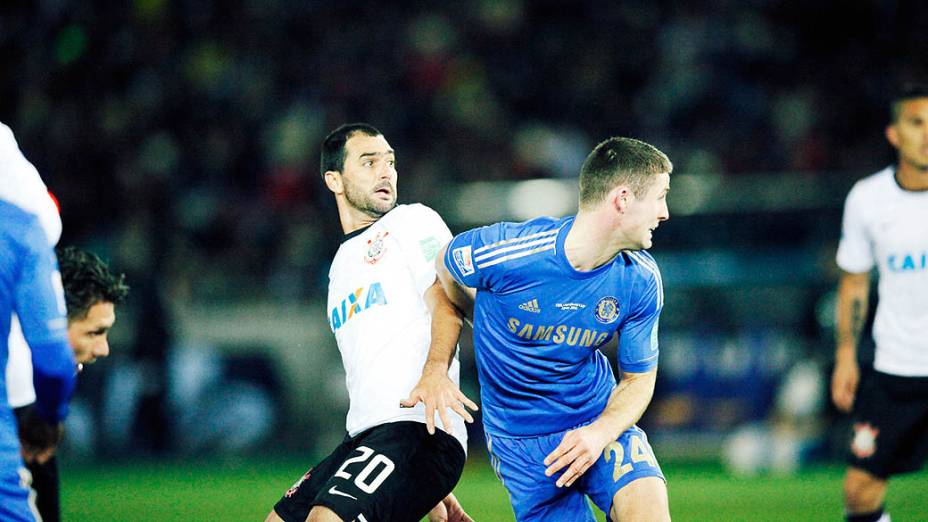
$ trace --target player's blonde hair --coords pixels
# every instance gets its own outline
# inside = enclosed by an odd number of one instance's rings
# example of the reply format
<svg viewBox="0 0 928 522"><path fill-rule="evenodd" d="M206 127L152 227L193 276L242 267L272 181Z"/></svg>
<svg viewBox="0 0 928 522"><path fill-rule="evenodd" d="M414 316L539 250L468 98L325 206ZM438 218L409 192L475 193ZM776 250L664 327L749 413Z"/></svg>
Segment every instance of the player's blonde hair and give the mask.
<svg viewBox="0 0 928 522"><path fill-rule="evenodd" d="M628 186L636 196L641 196L648 188L656 175L671 172L673 167L668 157L654 146L636 139L620 137L612 137L598 144L588 156L581 167L580 176L580 207L585 208L600 203L612 189L623 184Z"/></svg>

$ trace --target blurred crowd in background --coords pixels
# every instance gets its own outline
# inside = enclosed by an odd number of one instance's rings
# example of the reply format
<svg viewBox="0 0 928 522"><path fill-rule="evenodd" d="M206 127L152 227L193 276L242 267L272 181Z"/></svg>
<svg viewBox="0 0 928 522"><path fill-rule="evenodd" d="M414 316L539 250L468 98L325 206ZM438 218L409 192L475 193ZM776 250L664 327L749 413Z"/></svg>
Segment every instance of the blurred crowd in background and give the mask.
<svg viewBox="0 0 928 522"><path fill-rule="evenodd" d="M639 0L616 2L477 0L470 2L413 2L246 0L136 0L128 2L4 1L0 13L0 118L14 130L24 151L61 201L65 244L80 244L110 259L134 288L124 350L163 374L170 363L171 347L180 344L171 314L178 302L232 307L239 303L311 304L324 301L328 264L341 235L332 199L319 178L318 149L324 134L345 121L366 121L380 128L397 151L400 202L421 201L443 212L463 183L574 177L587 152L610 134L637 137L662 148L675 163L674 176L719 175L722 186L763 173L774 180L784 172L842 180L821 198L829 204L788 213L704 215L672 220L656 234L655 253L668 273L666 373L680 378L664 382L665 404L652 408L657 423L693 422L693 406L677 395L726 398L726 392L744 385L758 395L747 413L729 400L716 416L699 419L723 431L739 419L762 418L774 402L774 386L791 362L815 352L826 367L830 343L826 306L833 275L827 267L839 232L840 201L852 181L888 164L894 158L882 135L890 90L916 73L928 54L928 11L914 2L763 1L679 2ZM154 439L164 418L164 380L137 386L151 411L138 417L136 431ZM744 370L728 382L716 369L725 361ZM168 435L143 443L154 448L170 446ZM775 197L790 199L797 189L785 184ZM708 285L705 274L713 269L726 276ZM687 193L671 192L671 212ZM715 373L698 374L700 356Z"/></svg>

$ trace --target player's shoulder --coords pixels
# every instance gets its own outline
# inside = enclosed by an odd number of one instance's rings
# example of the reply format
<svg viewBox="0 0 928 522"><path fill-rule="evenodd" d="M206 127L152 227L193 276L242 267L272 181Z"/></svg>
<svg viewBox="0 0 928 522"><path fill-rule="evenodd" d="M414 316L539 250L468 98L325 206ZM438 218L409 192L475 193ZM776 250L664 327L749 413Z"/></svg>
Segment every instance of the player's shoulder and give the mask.
<svg viewBox="0 0 928 522"><path fill-rule="evenodd" d="M397 206L385 215L383 219L415 219L416 217L429 216L438 216L437 212L431 208L421 203L412 203L408 204L401 204Z"/></svg>
<svg viewBox="0 0 928 522"><path fill-rule="evenodd" d="M34 213L29 211L16 203L5 198L0 195L0 217L1 215L0 224L6 229L15 229L32 226L38 226L38 216Z"/></svg>
<svg viewBox="0 0 928 522"><path fill-rule="evenodd" d="M568 218L539 217L525 222L501 222L472 230L477 234L473 237L480 238L474 242L474 253L480 258L496 257L505 254L505 259L517 259L529 254L548 253L553 252L558 233L567 221ZM515 255L515 251L519 251L519 255Z"/></svg>
<svg viewBox="0 0 928 522"><path fill-rule="evenodd" d="M662 284L662 280L660 270L656 261L650 253L646 250L626 250L621 253L620 258L627 268L631 270L636 274L645 279L654 281L659 284Z"/></svg>
<svg viewBox="0 0 928 522"><path fill-rule="evenodd" d="M557 233L566 222L566 218L540 217L528 221L520 222L501 222L481 228L488 232L492 232L491 236L497 243L485 245L485 248L491 248L502 245L498 242L507 242L540 238L548 236L556 236Z"/></svg>
<svg viewBox="0 0 928 522"><path fill-rule="evenodd" d="M10 242L9 248L34 249L45 245L45 236L39 220L38 216L5 199L0 198L0 232L5 240Z"/></svg>
<svg viewBox="0 0 928 522"><path fill-rule="evenodd" d="M7 125L0 121L0 159L6 159L8 155L13 154L18 150L18 145L11 129Z"/></svg>
<svg viewBox="0 0 928 522"><path fill-rule="evenodd" d="M893 193L896 187L896 183L894 179L895 171L894 167L890 166L875 173L869 175L856 181L849 192L848 200L863 197L867 195L872 198L875 195L887 195Z"/></svg>
<svg viewBox="0 0 928 522"><path fill-rule="evenodd" d="M433 209L421 203L399 204L393 209L382 217L380 221L383 226L390 227L426 227L437 222L444 223L440 215Z"/></svg>

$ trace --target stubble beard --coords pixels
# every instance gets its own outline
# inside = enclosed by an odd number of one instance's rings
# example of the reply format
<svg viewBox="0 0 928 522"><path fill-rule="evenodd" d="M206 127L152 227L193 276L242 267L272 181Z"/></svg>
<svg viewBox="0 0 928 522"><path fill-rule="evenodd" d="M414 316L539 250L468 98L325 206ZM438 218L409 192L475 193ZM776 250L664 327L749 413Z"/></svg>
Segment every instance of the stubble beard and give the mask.
<svg viewBox="0 0 928 522"><path fill-rule="evenodd" d="M350 186L346 186L345 198L350 205L357 210L374 218L380 218L396 206L396 197L394 192L391 200L385 201L375 197L371 194L362 192L349 185Z"/></svg>

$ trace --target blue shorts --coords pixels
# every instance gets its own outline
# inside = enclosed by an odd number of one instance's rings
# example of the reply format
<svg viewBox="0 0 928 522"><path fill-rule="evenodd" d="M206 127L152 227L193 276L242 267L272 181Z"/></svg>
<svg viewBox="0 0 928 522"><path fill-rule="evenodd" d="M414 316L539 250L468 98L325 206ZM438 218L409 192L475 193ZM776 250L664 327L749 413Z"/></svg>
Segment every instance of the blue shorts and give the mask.
<svg viewBox="0 0 928 522"><path fill-rule="evenodd" d="M11 463L3 463L0 467L0 520L7 522L34 522L35 518L29 500L31 477L29 473L20 461L16 466Z"/></svg>
<svg viewBox="0 0 928 522"><path fill-rule="evenodd" d="M567 431L532 438L511 438L487 435L487 445L494 470L508 492L517 521L549 521L554 520L595 521L586 496L608 516L616 492L634 480L646 477L664 477L643 430L634 425L607 447L598 460L570 487L557 488L556 482L563 470L550 477L545 476L544 458L559 445Z"/></svg>

